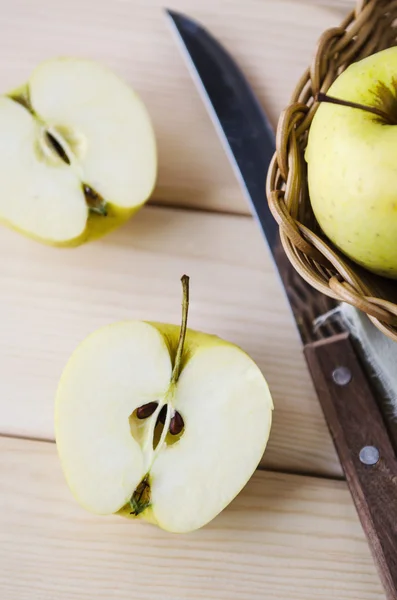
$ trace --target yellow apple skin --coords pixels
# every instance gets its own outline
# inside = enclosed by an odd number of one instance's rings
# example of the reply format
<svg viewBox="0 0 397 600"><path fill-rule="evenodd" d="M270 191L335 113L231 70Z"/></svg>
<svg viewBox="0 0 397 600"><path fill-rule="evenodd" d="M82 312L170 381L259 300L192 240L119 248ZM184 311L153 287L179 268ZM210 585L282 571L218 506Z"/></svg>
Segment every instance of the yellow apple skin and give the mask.
<svg viewBox="0 0 397 600"><path fill-rule="evenodd" d="M321 228L333 243L347 256L372 272L391 278L397 278L397 126L381 122L380 118L363 110L337 105L321 103L315 115L310 130L305 158L308 164L308 181L310 198L314 213ZM352 65L340 75L328 91L326 95L370 106L375 106L389 113L394 109L394 116L397 112L397 48L391 48L378 53Z"/></svg>
<svg viewBox="0 0 397 600"><path fill-rule="evenodd" d="M36 236L30 232L21 229L4 219L0 219L1 224L24 236L47 246L62 248L72 248L77 247L85 243L96 240L110 233L126 222L139 210L145 205L146 201L139 205L127 210L107 202L107 215L103 216L92 212L89 212L85 229L81 235L73 239L61 242Z"/></svg>

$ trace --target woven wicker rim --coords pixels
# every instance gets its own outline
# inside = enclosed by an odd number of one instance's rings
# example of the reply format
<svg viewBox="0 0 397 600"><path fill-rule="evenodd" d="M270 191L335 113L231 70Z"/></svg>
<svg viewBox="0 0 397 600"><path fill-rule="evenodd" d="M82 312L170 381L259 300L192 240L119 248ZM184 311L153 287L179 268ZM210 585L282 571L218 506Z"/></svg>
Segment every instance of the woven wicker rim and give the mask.
<svg viewBox="0 0 397 600"><path fill-rule="evenodd" d="M333 248L332 244L317 234L318 228L313 215L308 194L304 154L310 125L318 106L315 98L318 92L326 92L339 74L351 63L383 49L397 44L397 0L359 0L355 8L338 27L327 30L320 38L311 64L299 81L292 96L291 103L281 114L277 128L276 151L268 172L266 192L271 212L279 225L281 241L288 258L298 273L315 288L335 300L349 303L367 314L374 324L385 334L397 341L397 306L379 286L377 278L357 267Z"/></svg>

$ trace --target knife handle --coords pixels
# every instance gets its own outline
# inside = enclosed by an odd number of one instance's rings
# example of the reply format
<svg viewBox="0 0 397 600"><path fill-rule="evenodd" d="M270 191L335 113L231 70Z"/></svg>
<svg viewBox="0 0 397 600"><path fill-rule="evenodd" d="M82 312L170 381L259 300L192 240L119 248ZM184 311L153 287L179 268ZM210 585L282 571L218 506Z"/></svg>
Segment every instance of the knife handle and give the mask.
<svg viewBox="0 0 397 600"><path fill-rule="evenodd" d="M306 345L304 352L321 405L345 474L347 482L364 530L367 536L372 553L389 600L397 600L397 459L379 408L364 371L356 354L348 333ZM378 450L380 459L374 464L364 464L375 462Z"/></svg>

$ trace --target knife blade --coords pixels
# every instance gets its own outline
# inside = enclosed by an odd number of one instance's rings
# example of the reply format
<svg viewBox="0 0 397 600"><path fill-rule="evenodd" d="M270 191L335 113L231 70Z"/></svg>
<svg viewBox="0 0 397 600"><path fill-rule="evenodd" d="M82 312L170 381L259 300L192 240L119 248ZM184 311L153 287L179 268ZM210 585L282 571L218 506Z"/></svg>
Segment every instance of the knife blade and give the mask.
<svg viewBox="0 0 397 600"><path fill-rule="evenodd" d="M275 148L275 136L267 117L239 68L230 56L204 28L184 15L167 10L179 46L210 115L239 182L263 233L277 267L277 271L280 276L301 336L304 342L320 339L324 335L339 333L344 329L339 321L327 320L313 331L312 324L318 316L331 311L336 305L333 300L316 291L297 274L287 259L281 245L277 224L270 212L264 193L268 166L274 154ZM317 310L313 314L313 306Z"/></svg>
<svg viewBox="0 0 397 600"><path fill-rule="evenodd" d="M186 16L171 10L166 10L176 39L195 83L208 111L242 188L266 240L304 345L304 353L324 414L345 473L346 479L389 599L397 600L397 459L391 436L385 425L379 404L347 330L341 320L321 319L324 314L336 307L336 303L313 288L296 272L283 251L277 224L270 212L265 194L267 170L275 152L275 137L268 119L253 91L234 59L203 26Z"/></svg>

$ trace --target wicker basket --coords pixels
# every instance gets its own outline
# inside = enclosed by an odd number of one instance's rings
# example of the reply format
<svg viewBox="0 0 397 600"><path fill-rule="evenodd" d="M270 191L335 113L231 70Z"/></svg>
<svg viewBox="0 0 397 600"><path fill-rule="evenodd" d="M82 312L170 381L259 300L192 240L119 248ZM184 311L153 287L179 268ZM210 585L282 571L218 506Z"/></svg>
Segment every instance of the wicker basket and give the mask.
<svg viewBox="0 0 397 600"><path fill-rule="evenodd" d="M338 28L329 29L320 38L312 64L301 78L293 94L291 103L281 115L278 123L276 149L268 174L267 183L267 196L270 208L279 225L282 244L289 259L296 271L313 287L338 301L346 302L367 313L375 325L388 336L397 341L397 281L390 281L372 274L358 266L342 255L322 233L315 220L309 200L304 154L311 122L318 106L314 99L318 92L326 92L338 75L351 63L383 49L397 44L397 0L361 0Z"/></svg>

